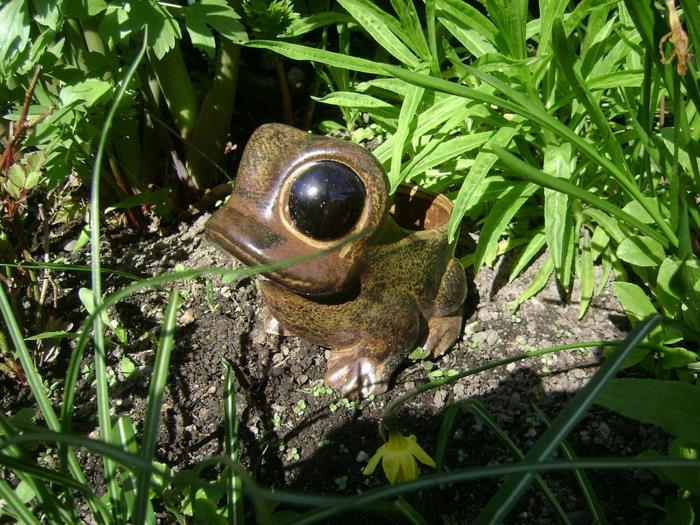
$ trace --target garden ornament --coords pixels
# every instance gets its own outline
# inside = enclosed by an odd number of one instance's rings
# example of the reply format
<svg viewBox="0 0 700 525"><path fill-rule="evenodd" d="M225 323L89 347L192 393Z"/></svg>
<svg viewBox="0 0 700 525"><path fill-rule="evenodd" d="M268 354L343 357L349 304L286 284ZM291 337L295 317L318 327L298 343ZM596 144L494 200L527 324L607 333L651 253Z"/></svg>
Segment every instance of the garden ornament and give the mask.
<svg viewBox="0 0 700 525"><path fill-rule="evenodd" d="M453 345L461 331L463 303L467 289L464 271L447 240L447 225L452 207L448 198L402 183L391 199L388 194L389 184L383 168L368 150L344 140L312 135L286 125L266 123L254 132L244 150L231 198L206 224L207 237L247 265L265 264L321 251L358 232L369 231L365 236L357 235L339 248L298 264L265 273L258 283L265 305L262 314L266 332L284 335L290 334L331 349L324 383L348 396L361 397L386 392L394 370L417 345L438 357Z"/></svg>

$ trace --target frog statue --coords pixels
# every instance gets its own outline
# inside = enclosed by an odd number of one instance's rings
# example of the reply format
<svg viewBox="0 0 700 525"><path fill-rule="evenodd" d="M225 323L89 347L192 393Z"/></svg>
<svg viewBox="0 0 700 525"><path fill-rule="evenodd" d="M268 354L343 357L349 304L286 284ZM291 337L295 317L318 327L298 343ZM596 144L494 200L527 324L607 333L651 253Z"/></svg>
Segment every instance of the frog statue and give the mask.
<svg viewBox="0 0 700 525"><path fill-rule="evenodd" d="M461 332L463 304L467 290L465 273L447 240L447 225L453 204L446 198L407 184L400 185L391 199L389 195L389 183L383 168L368 150L344 140L312 135L282 124L265 124L254 132L244 150L231 198L206 224L206 237L247 265L263 264L322 251L351 236L347 243L298 264L268 272L258 283L265 305L262 314L266 332L282 335L292 334L321 346L331 347L324 383L347 396L360 397L386 392L393 372L411 351L418 345L438 357L452 346Z"/></svg>

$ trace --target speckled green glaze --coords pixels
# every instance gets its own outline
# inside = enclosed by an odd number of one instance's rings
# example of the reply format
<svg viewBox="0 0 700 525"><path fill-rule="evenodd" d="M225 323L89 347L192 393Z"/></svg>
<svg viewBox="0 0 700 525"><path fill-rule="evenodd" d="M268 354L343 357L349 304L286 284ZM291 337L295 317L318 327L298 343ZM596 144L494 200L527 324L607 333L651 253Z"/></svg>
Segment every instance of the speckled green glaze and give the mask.
<svg viewBox="0 0 700 525"><path fill-rule="evenodd" d="M452 206L448 199L408 185L400 186L393 198L389 199L387 178L381 166L368 151L349 142L311 135L281 124L268 124L256 129L245 149L232 195L227 204L211 218L206 227L207 237L246 264L266 263L315 252L336 243L311 239L295 229L289 218L286 201L290 183L303 167L322 160L339 162L351 168L363 182L367 195L363 212L355 226L347 235L369 228L373 234L355 240L336 250L301 264L270 273L259 284L266 307L263 313L266 329L273 333L295 335L314 343L332 348L324 382L346 395L363 397L387 391L393 371L418 344L437 356L449 349L459 336L462 322L462 306L467 290L464 272L447 241L446 229Z"/></svg>

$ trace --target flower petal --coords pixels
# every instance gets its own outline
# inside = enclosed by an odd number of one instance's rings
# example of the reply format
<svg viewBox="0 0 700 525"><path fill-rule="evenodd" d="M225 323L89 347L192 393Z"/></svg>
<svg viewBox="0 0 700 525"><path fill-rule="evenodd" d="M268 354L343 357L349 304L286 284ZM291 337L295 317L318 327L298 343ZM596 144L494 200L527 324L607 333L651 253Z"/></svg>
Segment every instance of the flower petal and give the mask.
<svg viewBox="0 0 700 525"><path fill-rule="evenodd" d="M400 476L400 471L401 467L400 462L401 458L401 454L387 450L383 456L382 465L385 474L390 484L395 484Z"/></svg>
<svg viewBox="0 0 700 525"><path fill-rule="evenodd" d="M408 448L412 455L422 463L431 467L435 468L436 465L434 460L423 450L421 446L417 443L415 435L410 435L407 440Z"/></svg>
<svg viewBox="0 0 700 525"><path fill-rule="evenodd" d="M376 452L369 461L365 468L363 470L363 475L371 475L375 470L379 462L382 458L384 453L384 449L385 445L383 445L378 448Z"/></svg>
<svg viewBox="0 0 700 525"><path fill-rule="evenodd" d="M417 463L412 455L407 451L401 456L400 463L401 467L398 482L409 481L415 479L419 476L420 472Z"/></svg>

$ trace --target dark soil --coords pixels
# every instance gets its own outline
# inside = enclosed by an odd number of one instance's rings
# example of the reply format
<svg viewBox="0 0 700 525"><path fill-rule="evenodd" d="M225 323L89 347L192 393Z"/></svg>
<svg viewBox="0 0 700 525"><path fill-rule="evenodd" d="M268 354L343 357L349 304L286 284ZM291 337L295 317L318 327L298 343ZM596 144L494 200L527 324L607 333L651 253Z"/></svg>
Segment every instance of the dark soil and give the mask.
<svg viewBox="0 0 700 525"><path fill-rule="evenodd" d="M376 428L387 403L428 379L424 363L408 362L395 377L392 390L376 399L353 403L321 388L327 351L293 337L268 336L262 329L259 313L262 306L253 279L223 285L218 278L178 284L185 298L181 308L156 458L178 471L223 451L222 400L223 358L235 363L242 462L259 484L305 492L348 496L386 482L380 469L369 478L361 472L381 442ZM628 327L620 307L608 289L595 299L584 319L578 320L577 290L570 301L563 301L553 281L535 298L525 303L514 317L508 305L527 287L538 268L537 264L512 283L507 282L510 261L504 258L492 269L484 269L471 281L463 336L456 346L435 364L440 370L464 370L526 350L579 341L623 338ZM546 428L532 407L537 406L552 419L597 370L601 353L596 349L569 351L520 362L465 379L414 398L400 410L400 428L406 434L415 434L428 453L433 453L445 408L459 400L476 399L483 403L501 427L524 452ZM167 290L150 290L123 302L112 314L128 331L128 345L110 345L109 361L116 378L110 391L115 416L129 415L141 426L155 346L148 334L157 334L167 299ZM238 263L202 240L206 215L169 233L145 240L124 234L106 235L103 266L146 276L161 274L181 264L189 268L208 266L232 266ZM655 427L640 425L594 406L568 439L578 456L632 456L650 448L665 450L668 437ZM638 495L649 494L658 499L665 490L651 472L627 470L588 473L611 523L656 523L662 515L637 505ZM476 518L500 483L496 479L456 485L406 496L429 523L467 523ZM451 469L514 461L513 454L474 416L465 412L456 418L445 464ZM580 489L570 473L544 476L574 524L593 523ZM533 487L507 519L507 524L558 523L558 518L539 490ZM65 324L78 326L82 319L76 291L87 282L87 275L60 278ZM97 436L94 396L89 379L80 384L76 430ZM0 407L9 414L30 403L29 391L7 376L0 378L0 388L6 389ZM332 518L327 523L404 523L396 514L353 513ZM49 378L62 379L70 344L64 340L55 358L41 370ZM98 459L80 458L91 466L96 487L102 486ZM105 287L111 291L127 283L123 277L106 277ZM125 357L137 365L137 372L126 377L120 361ZM162 524L170 522L163 513Z"/></svg>

